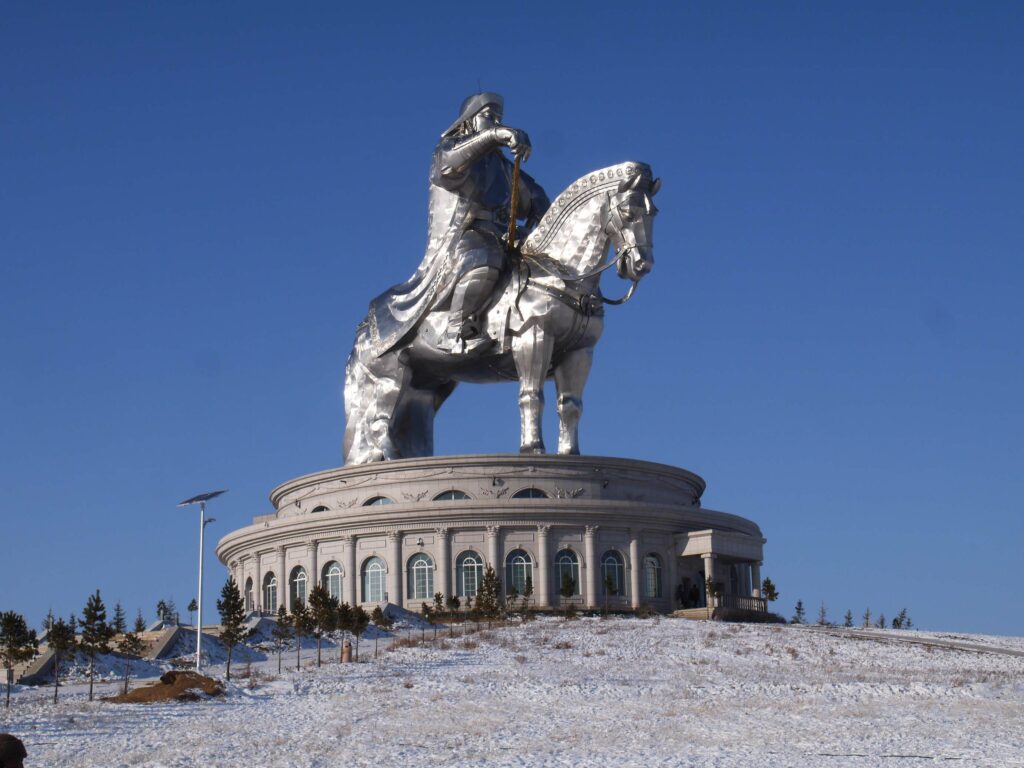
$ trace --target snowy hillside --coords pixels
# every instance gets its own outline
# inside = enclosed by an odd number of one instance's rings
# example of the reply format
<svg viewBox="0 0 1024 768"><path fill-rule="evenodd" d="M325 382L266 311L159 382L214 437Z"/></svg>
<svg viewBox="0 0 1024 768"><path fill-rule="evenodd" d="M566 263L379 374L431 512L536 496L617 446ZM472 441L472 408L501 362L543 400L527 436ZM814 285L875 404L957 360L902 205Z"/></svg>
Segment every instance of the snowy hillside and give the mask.
<svg viewBox="0 0 1024 768"><path fill-rule="evenodd" d="M0 728L20 735L29 747L27 766L238 766L509 765L880 766L951 760L960 765L1022 765L1024 752L1024 639L871 630L863 633L880 641L830 635L810 628L696 622L671 619L583 619L569 622L549 618L452 639L443 631L435 642L387 650L390 640L381 641L379 658L373 659L373 639L360 643L364 664L338 665L336 649L325 653L332 663L295 672L295 652L285 653L286 672L278 678L274 654L253 653L252 680L234 680L225 699L188 704L122 705L86 701L81 685L62 689L62 704L52 707L44 689L18 689L10 712L0 715ZM985 651L917 644L931 642L980 645ZM99 687L102 695L113 691L114 683ZM306 649L303 661L311 663L315 653Z"/></svg>

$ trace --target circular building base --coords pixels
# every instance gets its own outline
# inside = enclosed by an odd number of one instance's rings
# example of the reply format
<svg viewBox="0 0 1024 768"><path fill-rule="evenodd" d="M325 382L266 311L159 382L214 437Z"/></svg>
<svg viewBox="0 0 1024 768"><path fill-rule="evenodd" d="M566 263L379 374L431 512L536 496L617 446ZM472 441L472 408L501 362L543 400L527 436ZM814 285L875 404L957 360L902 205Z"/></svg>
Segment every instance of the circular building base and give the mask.
<svg viewBox="0 0 1024 768"><path fill-rule="evenodd" d="M756 523L741 517L704 508L699 504L706 485L697 474L663 464L619 458L547 455L528 456L502 454L430 457L352 466L305 475L280 485L270 493L275 513L255 517L252 524L222 538L216 552L242 589L249 609L274 612L282 602L290 609L318 582L346 603L372 605L390 602L416 611L436 594L459 596L463 605L474 596L487 566L494 567L508 597L531 591L529 606L543 610L572 603L579 608L635 609L644 604L661 611L704 605L706 578L718 585L721 605L755 599L764 539Z"/></svg>

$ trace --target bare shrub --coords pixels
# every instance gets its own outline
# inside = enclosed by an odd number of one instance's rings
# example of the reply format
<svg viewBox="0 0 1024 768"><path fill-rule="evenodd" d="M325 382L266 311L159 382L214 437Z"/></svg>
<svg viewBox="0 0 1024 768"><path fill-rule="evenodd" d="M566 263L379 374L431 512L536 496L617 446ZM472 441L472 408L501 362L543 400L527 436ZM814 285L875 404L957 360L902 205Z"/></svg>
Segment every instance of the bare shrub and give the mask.
<svg viewBox="0 0 1024 768"><path fill-rule="evenodd" d="M403 683L403 687L407 689L410 689L414 687L414 685L412 681L407 679Z"/></svg>
<svg viewBox="0 0 1024 768"><path fill-rule="evenodd" d="M786 647L786 651L792 659L798 658L799 654L796 648L790 647Z"/></svg>
<svg viewBox="0 0 1024 768"><path fill-rule="evenodd" d="M516 662L521 665L527 663L527 657L521 654L517 654L517 655L513 657Z"/></svg>
<svg viewBox="0 0 1024 768"><path fill-rule="evenodd" d="M472 639L466 639L461 643L461 647L466 650L474 650L478 648L479 644L476 640Z"/></svg>
<svg viewBox="0 0 1024 768"><path fill-rule="evenodd" d="M573 648L573 644L568 640L559 641L553 645L554 648L560 650L570 649Z"/></svg>

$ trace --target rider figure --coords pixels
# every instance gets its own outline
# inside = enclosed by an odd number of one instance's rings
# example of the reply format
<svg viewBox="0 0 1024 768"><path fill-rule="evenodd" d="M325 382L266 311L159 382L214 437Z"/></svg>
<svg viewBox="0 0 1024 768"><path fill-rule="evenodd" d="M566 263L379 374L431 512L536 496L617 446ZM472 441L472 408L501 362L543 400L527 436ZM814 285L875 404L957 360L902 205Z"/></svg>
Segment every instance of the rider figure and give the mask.
<svg viewBox="0 0 1024 768"><path fill-rule="evenodd" d="M532 149L526 132L502 125L503 99L498 93L476 93L463 101L458 118L442 135L431 164L427 248L418 269L407 281L390 289L372 300L368 317L373 348L377 355L385 354L416 328L431 310L448 310L448 321L437 346L458 356L481 350L492 342L485 332L482 316L508 263L507 237L514 165L501 153L504 146L524 162ZM523 172L519 177L516 218L532 229L550 206L545 190Z"/></svg>
<svg viewBox="0 0 1024 768"><path fill-rule="evenodd" d="M513 165L500 151L506 146L522 161L526 161L532 149L526 132L502 125L503 97L494 93L478 93L467 98L461 105L459 117L443 134L435 153L430 176L431 185L458 195L470 204L466 221L451 250L452 274L455 281L451 296L448 325L442 346L455 354L470 353L491 343L482 326L481 315L507 263L507 237L512 188ZM517 219L526 219L528 230L535 226L549 207L549 201L542 188L526 174L520 174Z"/></svg>

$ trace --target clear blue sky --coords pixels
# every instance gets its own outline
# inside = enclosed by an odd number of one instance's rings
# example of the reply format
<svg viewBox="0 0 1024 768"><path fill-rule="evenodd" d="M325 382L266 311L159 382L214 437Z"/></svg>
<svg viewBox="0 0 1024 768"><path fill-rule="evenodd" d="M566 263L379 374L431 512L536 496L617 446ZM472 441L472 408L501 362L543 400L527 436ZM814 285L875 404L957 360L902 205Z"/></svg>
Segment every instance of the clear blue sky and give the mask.
<svg viewBox="0 0 1024 768"><path fill-rule="evenodd" d="M1024 6L1013 3L539 3L435 8L427 4L11 3L0 8L0 487L0 609L17 609L38 625L48 609L79 612L92 589L152 618L159 597L185 605L195 590L196 515L173 505L200 490L231 488L213 505L207 598L215 596L225 575L211 553L217 538L269 510L269 488L294 476L341 464L343 364L369 297L412 273L424 246L428 163L436 139L477 84L506 94L506 123L529 131L535 150L526 168L553 194L586 171L628 159L647 161L664 180L655 235L657 263L630 305L610 311L587 394L582 436L584 452L655 460L686 467L707 479L706 505L756 519L768 539L764 572L779 585L785 615L801 597L813 615L823 600L832 614L908 610L920 626L939 629L1024 634L1020 592L1024 439L1022 320ZM439 453L513 452L519 439L515 389L505 386L461 388L441 411Z"/></svg>

